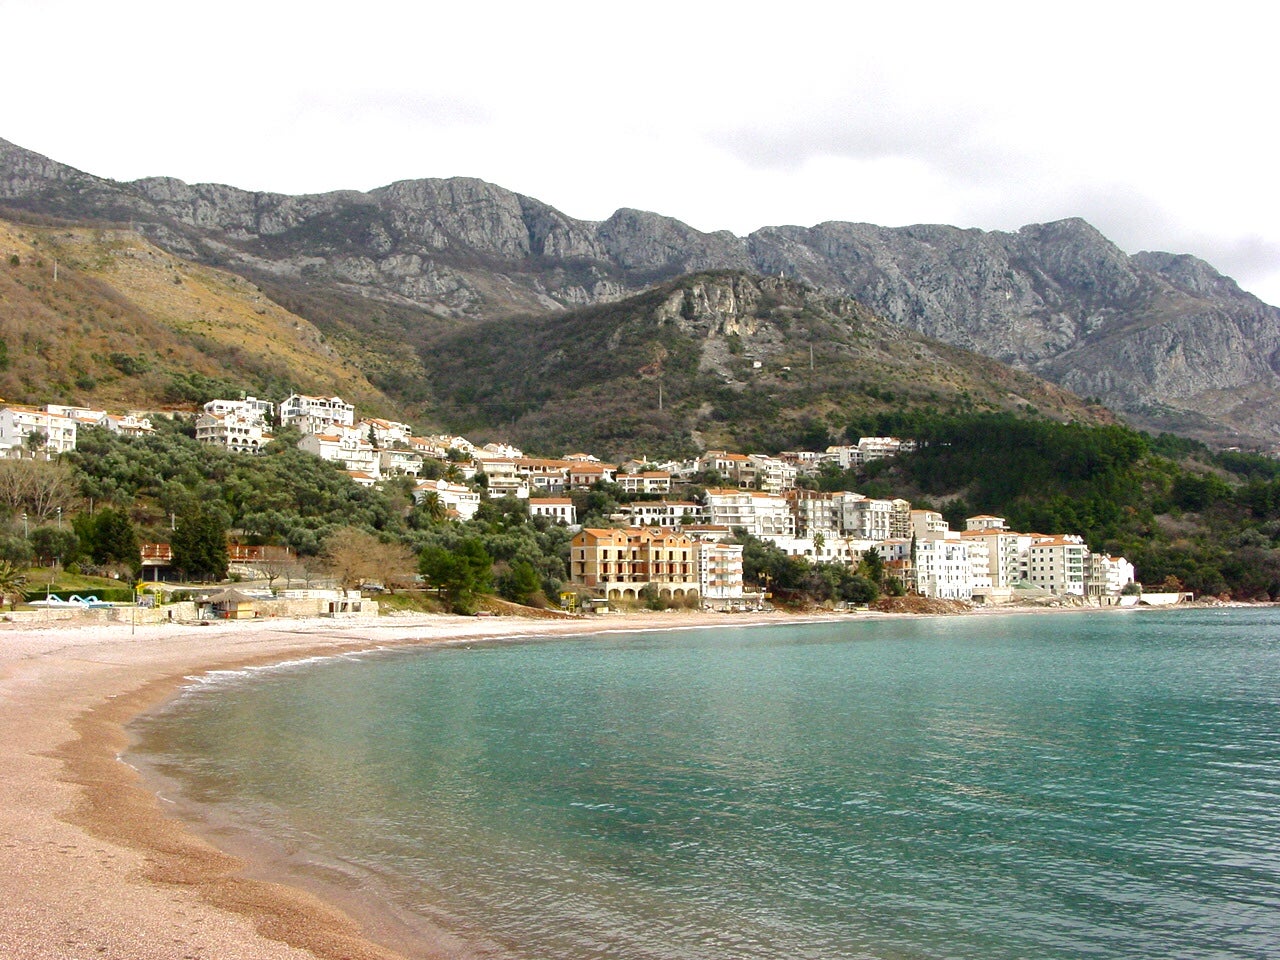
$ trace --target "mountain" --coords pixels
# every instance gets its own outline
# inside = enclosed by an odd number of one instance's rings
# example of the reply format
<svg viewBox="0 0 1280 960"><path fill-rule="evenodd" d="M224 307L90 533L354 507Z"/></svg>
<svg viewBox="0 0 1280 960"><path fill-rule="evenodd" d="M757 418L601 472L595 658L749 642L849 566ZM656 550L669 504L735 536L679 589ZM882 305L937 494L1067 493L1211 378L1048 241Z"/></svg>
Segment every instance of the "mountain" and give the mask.
<svg viewBox="0 0 1280 960"><path fill-rule="evenodd" d="M1115 421L1112 414L1034 376L881 319L850 298L821 294L792 280L725 270L684 276L623 300L559 313L479 321L465 329L439 334L424 352L439 411L449 424L481 434L498 426L502 436L535 450L589 449L614 458L638 452L684 456L707 447L748 450L821 449L842 437L871 433L877 415L899 410L1038 412L1058 420L1095 424Z"/></svg>
<svg viewBox="0 0 1280 960"><path fill-rule="evenodd" d="M382 347L369 353L371 378L381 369L388 389L413 382L401 368L403 342L422 346L444 331L497 318L556 314L574 307L609 303L687 273L727 269L797 280L827 295L847 295L887 320L1045 377L1081 395L1098 398L1141 427L1170 430L1218 443L1275 443L1280 437L1280 311L1257 300L1201 260L1165 253L1126 254L1081 219L1029 226L1011 233L933 226L890 228L848 223L765 227L743 238L727 232L703 233L665 216L624 208L603 222L577 221L534 199L473 179L404 181L371 191L291 196L155 177L124 184L97 178L0 140L0 205L15 211L126 224L166 250L239 273L337 339L381 334Z"/></svg>
<svg viewBox="0 0 1280 960"><path fill-rule="evenodd" d="M131 231L68 225L51 226L0 220L0 397L12 401L98 405L116 409L188 408L216 396L239 396L243 390L277 398L295 390L316 394L341 394L371 412L390 412L395 406L312 323L283 309L243 277L182 259L151 244Z"/></svg>

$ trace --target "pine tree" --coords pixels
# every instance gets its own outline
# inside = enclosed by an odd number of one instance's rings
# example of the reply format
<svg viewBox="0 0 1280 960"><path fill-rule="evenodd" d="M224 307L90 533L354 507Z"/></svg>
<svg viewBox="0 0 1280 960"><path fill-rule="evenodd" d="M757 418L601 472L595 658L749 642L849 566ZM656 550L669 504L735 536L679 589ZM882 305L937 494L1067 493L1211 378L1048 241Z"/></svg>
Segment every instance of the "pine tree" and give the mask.
<svg viewBox="0 0 1280 960"><path fill-rule="evenodd" d="M229 561L226 524L219 515L197 504L178 517L171 541L174 566L188 578L195 580L221 580L226 578Z"/></svg>

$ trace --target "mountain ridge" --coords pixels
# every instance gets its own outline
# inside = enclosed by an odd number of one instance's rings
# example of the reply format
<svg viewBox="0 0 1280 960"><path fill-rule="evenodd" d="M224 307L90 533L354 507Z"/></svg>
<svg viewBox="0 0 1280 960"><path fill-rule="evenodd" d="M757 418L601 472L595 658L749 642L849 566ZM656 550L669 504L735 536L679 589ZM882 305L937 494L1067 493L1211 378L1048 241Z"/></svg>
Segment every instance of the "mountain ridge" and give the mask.
<svg viewBox="0 0 1280 960"><path fill-rule="evenodd" d="M290 196L154 177L123 184L96 178L0 140L0 204L46 214L128 221L163 248L251 276L281 296L326 290L349 306L421 312L427 324L554 312L618 299L683 274L722 269L793 278L826 293L851 296L888 320L1041 375L1083 396L1099 397L1140 427L1171 430L1219 443L1280 441L1280 310L1263 303L1203 261L1181 254L1150 252L1129 255L1077 217L1003 233L930 224L892 228L832 221L812 226L763 227L742 238L726 231L703 233L670 217L623 207L604 221L578 221L537 200L475 178L405 180L372 190Z"/></svg>

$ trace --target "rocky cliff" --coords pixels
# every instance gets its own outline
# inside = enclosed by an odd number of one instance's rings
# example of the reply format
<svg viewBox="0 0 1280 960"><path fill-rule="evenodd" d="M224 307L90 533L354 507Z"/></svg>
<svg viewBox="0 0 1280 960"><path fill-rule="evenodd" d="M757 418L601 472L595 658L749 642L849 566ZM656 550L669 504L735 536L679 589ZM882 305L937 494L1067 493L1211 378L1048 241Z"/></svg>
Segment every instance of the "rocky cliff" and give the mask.
<svg viewBox="0 0 1280 960"><path fill-rule="evenodd" d="M1126 254L1081 219L1034 225L1010 233L927 226L892 228L846 223L761 228L743 239L726 232L704 234L668 217L625 208L601 223L575 220L538 201L472 178L404 181L371 191L288 196L157 177L124 184L96 178L0 140L0 206L69 218L126 221L153 241L175 252L286 286L330 287L357 302L385 302L467 321L608 302L689 272L726 268L795 279L827 293L851 296L889 320L1041 375L1083 395L1098 397L1141 425L1219 440L1280 441L1280 311L1245 293L1203 261L1165 253Z"/></svg>

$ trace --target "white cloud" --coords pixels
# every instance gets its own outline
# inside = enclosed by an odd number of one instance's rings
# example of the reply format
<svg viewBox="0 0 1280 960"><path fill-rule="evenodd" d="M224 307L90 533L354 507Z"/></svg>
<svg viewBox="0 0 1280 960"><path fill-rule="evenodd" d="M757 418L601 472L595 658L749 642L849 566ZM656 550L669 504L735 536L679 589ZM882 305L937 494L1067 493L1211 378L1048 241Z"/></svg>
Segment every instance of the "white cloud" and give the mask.
<svg viewBox="0 0 1280 960"><path fill-rule="evenodd" d="M1271 302L1280 302L1280 197L1270 172L1271 42L1279 16L1264 5L1227 2L1208 8L1142 4L908 3L904 4L655 2L639 7L572 2L442 5L373 0L351 7L234 1L199 7L135 0L109 5L73 0L0 0L7 34L49 41L10 44L5 53L10 87L0 136L91 172L123 180L157 174L287 192L372 188L396 179L470 174L534 196L574 216L600 220L622 205L656 210L705 229L751 230L768 224L852 220L882 223L943 222L998 230L1065 216L1084 216L1128 250L1163 249L1200 255Z"/></svg>

